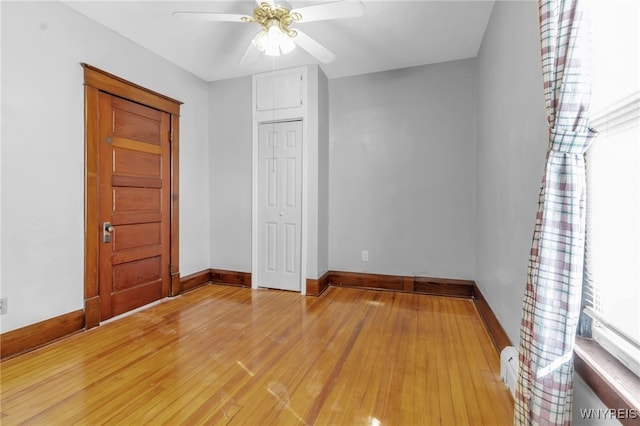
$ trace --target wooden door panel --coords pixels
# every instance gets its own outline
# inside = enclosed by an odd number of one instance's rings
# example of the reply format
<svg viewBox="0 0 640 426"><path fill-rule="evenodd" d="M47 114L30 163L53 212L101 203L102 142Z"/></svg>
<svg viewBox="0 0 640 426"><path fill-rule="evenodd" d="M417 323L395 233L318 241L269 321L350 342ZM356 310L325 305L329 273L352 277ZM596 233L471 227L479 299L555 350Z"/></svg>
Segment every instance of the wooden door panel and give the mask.
<svg viewBox="0 0 640 426"><path fill-rule="evenodd" d="M145 212L141 213L135 212L133 213L126 213L116 214L112 215L112 219L111 222L113 226L120 225L149 223L161 222L163 219L163 214L159 212Z"/></svg>
<svg viewBox="0 0 640 426"><path fill-rule="evenodd" d="M126 112L144 119L144 118L149 119L157 123L162 119L163 112L157 109L152 108L118 97L112 97L111 103L114 113L122 112ZM134 128L138 126L137 122L131 123ZM114 122L114 128L118 128L117 122Z"/></svg>
<svg viewBox="0 0 640 426"><path fill-rule="evenodd" d="M160 154L163 152L162 148L151 144L130 139L115 136L111 136L109 140L111 145L115 148L120 148L133 150L141 152Z"/></svg>
<svg viewBox="0 0 640 426"><path fill-rule="evenodd" d="M106 319L167 296L169 288L170 220L169 212L170 200L169 164L170 156L169 135L170 129L169 114L102 93L100 97L100 126L101 138L105 141L100 143L100 201L101 223L110 223L113 228L109 235L110 239L100 244L100 288L101 318Z"/></svg>
<svg viewBox="0 0 640 426"><path fill-rule="evenodd" d="M132 262L141 259L162 255L162 246L159 245L157 246L139 247L137 248L115 252L111 256L112 265L115 265L128 262Z"/></svg>
<svg viewBox="0 0 640 426"><path fill-rule="evenodd" d="M112 176L112 183L114 186L131 187L152 188L156 188L161 189L163 183L162 179L156 178L148 178L125 176Z"/></svg>
<svg viewBox="0 0 640 426"><path fill-rule="evenodd" d="M161 262L161 257L157 256L151 258L143 259L124 263L113 266L113 291L120 291L136 287L140 285L149 283L162 279Z"/></svg>
<svg viewBox="0 0 640 426"><path fill-rule="evenodd" d="M121 187L113 187L113 214L128 212L160 212L162 204L161 201L161 189L155 188Z"/></svg>
<svg viewBox="0 0 640 426"><path fill-rule="evenodd" d="M156 145L160 145L161 135L161 129L158 124L161 120L162 112L155 110L118 98L114 98L112 102L113 112L113 135L147 143Z"/></svg>
<svg viewBox="0 0 640 426"><path fill-rule="evenodd" d="M157 245L161 245L161 228L160 223L157 222L153 223L141 223L134 225L123 225L119 226L117 232L114 232L112 237L115 250L118 251L130 249L138 247Z"/></svg>
<svg viewBox="0 0 640 426"><path fill-rule="evenodd" d="M114 161L113 172L114 176L142 177L162 179L162 168L161 155L150 153L118 148L114 150Z"/></svg>
<svg viewBox="0 0 640 426"><path fill-rule="evenodd" d="M129 139L141 141L152 144L158 144L157 140L159 139L159 130L156 125L156 123L148 119L142 119L134 115L123 112L115 112L114 117L115 126L114 127L114 134L121 137ZM133 122L137 123L137 127L132 129L130 127Z"/></svg>
<svg viewBox="0 0 640 426"><path fill-rule="evenodd" d="M111 308L114 313L112 316L114 316L131 310L166 297L161 288L156 281L152 283L114 293L111 295L110 302Z"/></svg>

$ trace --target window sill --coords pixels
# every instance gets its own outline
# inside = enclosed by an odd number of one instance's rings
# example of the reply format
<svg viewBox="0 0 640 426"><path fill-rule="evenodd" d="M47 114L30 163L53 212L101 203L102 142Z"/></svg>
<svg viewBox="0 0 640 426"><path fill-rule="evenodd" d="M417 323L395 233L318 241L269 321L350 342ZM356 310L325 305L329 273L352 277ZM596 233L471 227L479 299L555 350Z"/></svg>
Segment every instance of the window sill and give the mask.
<svg viewBox="0 0 640 426"><path fill-rule="evenodd" d="M611 409L617 409L628 410L627 413L634 409L636 413L640 413L640 378L634 374L597 343L589 339L577 338L574 354L574 362L575 370L607 407ZM619 421L624 425L637 424L638 419L628 419L620 418Z"/></svg>

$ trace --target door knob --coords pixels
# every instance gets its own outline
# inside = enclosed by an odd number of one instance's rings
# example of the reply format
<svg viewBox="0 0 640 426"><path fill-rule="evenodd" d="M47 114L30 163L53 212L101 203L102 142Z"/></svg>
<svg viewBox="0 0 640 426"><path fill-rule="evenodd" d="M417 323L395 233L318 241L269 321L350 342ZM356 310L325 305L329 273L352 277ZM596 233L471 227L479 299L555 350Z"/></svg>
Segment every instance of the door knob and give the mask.
<svg viewBox="0 0 640 426"><path fill-rule="evenodd" d="M114 227L108 222L104 222L103 225L103 243L107 243L111 242L111 232L115 231L114 230Z"/></svg>

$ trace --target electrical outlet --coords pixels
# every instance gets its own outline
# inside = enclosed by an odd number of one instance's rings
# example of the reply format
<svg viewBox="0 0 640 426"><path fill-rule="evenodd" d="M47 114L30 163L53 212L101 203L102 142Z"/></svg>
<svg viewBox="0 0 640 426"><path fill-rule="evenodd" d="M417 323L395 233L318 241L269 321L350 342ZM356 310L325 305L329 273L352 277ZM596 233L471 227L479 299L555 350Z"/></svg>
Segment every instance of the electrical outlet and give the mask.
<svg viewBox="0 0 640 426"><path fill-rule="evenodd" d="M369 260L369 252L367 250L363 250L362 253L362 261L364 262L368 262Z"/></svg>
<svg viewBox="0 0 640 426"><path fill-rule="evenodd" d="M7 314L8 310L8 298L6 297L0 299L0 315L2 315Z"/></svg>

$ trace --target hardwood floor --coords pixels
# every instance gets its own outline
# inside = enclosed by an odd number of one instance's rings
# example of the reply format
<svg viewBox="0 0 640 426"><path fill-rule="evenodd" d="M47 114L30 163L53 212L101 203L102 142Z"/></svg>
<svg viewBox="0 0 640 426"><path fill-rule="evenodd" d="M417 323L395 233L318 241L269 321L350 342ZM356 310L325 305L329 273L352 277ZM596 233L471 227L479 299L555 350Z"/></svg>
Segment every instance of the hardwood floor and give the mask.
<svg viewBox="0 0 640 426"><path fill-rule="evenodd" d="M401 293L330 287L320 298L307 298L295 293L210 285L1 363L1 403L0 422L4 425L152 424L311 425L355 424L370 425L512 425L513 401L499 377L499 358L471 300Z"/></svg>

